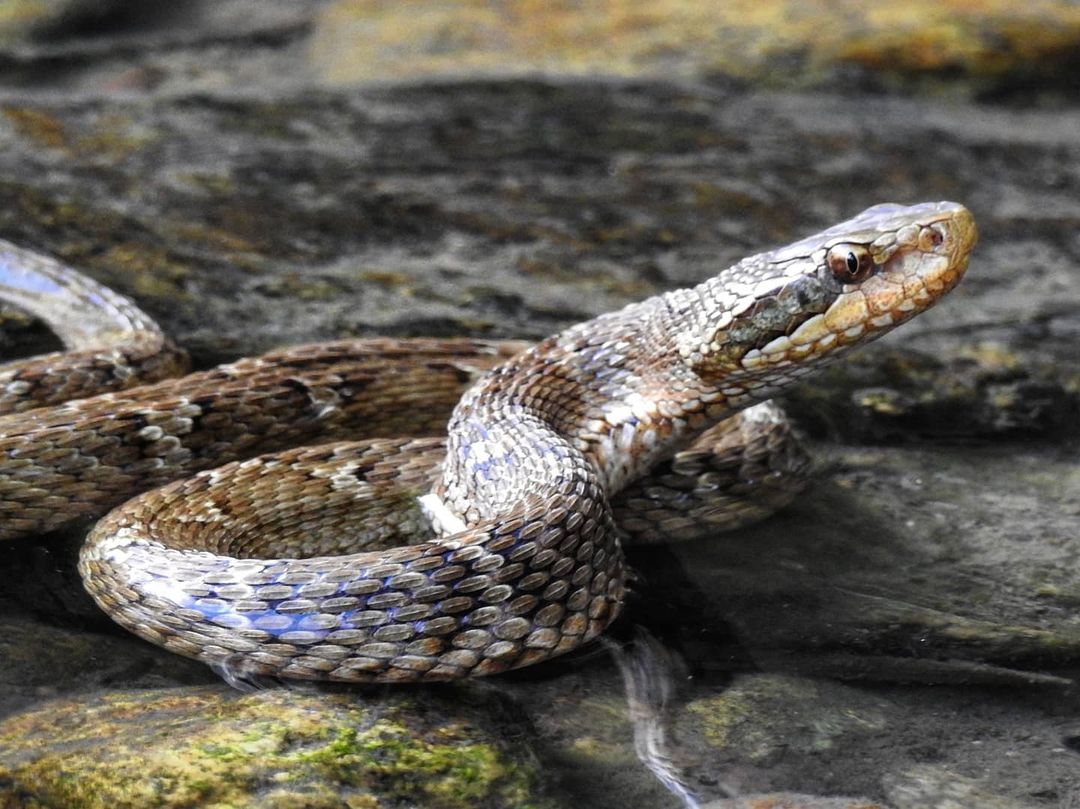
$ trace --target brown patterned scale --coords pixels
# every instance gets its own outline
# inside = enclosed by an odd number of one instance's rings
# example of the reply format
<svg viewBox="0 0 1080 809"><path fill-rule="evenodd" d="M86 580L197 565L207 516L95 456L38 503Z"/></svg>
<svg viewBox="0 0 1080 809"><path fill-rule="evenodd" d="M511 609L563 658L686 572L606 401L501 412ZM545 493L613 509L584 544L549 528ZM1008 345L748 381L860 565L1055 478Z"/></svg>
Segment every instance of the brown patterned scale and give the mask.
<svg viewBox="0 0 1080 809"><path fill-rule="evenodd" d="M882 205L793 245L747 258L692 289L673 291L568 329L534 346L469 340L376 340L330 343L289 349L175 379L151 381L182 368L182 356L134 304L53 260L0 244L0 295L44 318L72 350L0 367L0 511L0 539L29 535L104 514L83 546L79 567L89 593L117 622L154 643L236 674L358 681L434 680L496 673L559 655L598 635L619 612L627 585L621 540L657 541L706 535L760 518L793 499L807 464L783 415L767 398L849 348L874 338L935 303L961 278L976 237L971 215L960 205L942 202L912 206Z"/></svg>

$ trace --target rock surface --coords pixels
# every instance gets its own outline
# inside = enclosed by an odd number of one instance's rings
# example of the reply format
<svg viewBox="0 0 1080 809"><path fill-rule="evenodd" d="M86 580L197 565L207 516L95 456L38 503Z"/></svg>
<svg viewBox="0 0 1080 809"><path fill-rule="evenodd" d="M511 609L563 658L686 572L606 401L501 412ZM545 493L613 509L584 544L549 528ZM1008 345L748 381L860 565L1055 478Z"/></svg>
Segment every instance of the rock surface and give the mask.
<svg viewBox="0 0 1080 809"><path fill-rule="evenodd" d="M0 783L16 785L0 797L0 806L77 806L134 809L150 806L291 807L369 809L380 806L419 805L436 809L519 806L537 809L554 805L538 794L539 772L526 753L507 754L511 744L476 725L474 719L484 713L429 696L384 698L366 706L352 694L309 694L279 690L244 697L215 688L137 692L113 691L88 699L55 702L5 722L0 739Z"/></svg>
<svg viewBox="0 0 1080 809"><path fill-rule="evenodd" d="M789 240L881 200L960 199L975 212L982 238L967 279L942 305L788 397L820 458L815 483L796 507L734 537L631 552L640 577L617 639L641 625L682 663L657 674L679 687L660 715L680 781L710 807L993 807L1059 809L1080 802L1080 429L1080 109L1075 92L1076 4L1030 3L1008 15L985 3L982 14L908 2L847 14L821 38L791 4L677 4L578 6L465 3L423 5L406 21L400 4L179 1L169 13L136 3L72 2L0 5L0 236L56 254L137 300L204 366L288 343L370 334L536 337L659 291L696 282L749 252ZM207 670L122 635L85 600L72 568L77 535L0 546L0 807L122 805L148 796L164 807L212 794L224 806L681 805L639 761L619 671L602 647L459 691L295 691L236 697ZM0 351L17 355L55 345L29 317L0 309ZM619 33L620 53L599 63L589 43ZM857 92L899 86L907 98ZM135 768L134 749L161 766Z"/></svg>

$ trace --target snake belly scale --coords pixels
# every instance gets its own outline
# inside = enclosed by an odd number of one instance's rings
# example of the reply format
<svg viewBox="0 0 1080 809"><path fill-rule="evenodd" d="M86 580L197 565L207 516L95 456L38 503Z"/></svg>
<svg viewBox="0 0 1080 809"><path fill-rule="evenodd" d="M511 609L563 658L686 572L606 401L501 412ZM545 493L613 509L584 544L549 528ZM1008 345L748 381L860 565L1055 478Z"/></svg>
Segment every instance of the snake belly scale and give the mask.
<svg viewBox="0 0 1080 809"><path fill-rule="evenodd" d="M875 205L852 219L782 248L749 257L693 288L672 291L575 326L535 345L465 340L348 340L289 349L183 377L183 355L133 303L53 260L10 245L0 245L0 296L44 318L69 350L0 367L0 539L27 536L103 515L83 544L78 568L92 597L116 622L149 641L236 674L359 682L441 680L501 672L557 656L597 636L618 614L627 588L623 540L654 541L711 534L764 516L797 495L806 463L786 421L768 398L845 351L873 339L934 304L961 279L977 236L972 216L959 204Z"/></svg>

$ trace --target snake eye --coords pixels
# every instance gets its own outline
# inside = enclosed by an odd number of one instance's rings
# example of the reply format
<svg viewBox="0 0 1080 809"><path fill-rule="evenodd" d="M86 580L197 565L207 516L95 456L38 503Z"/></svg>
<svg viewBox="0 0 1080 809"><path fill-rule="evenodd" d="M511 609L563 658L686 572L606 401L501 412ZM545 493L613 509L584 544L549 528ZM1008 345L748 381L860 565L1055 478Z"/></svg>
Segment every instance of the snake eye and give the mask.
<svg viewBox="0 0 1080 809"><path fill-rule="evenodd" d="M839 244L830 248L827 254L826 261L834 277L839 281L846 284L859 283L869 276L874 267L873 260L868 250L861 245Z"/></svg>

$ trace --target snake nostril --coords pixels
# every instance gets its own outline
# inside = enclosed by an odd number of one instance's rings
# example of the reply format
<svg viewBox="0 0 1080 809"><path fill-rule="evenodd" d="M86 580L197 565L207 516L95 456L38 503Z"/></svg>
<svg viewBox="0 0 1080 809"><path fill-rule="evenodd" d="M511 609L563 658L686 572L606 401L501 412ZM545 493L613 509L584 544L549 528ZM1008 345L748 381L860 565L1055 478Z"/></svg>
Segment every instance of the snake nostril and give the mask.
<svg viewBox="0 0 1080 809"><path fill-rule="evenodd" d="M919 233L918 244L919 249L927 252L937 250L945 242L945 235L942 229L939 225L934 225L921 228Z"/></svg>

